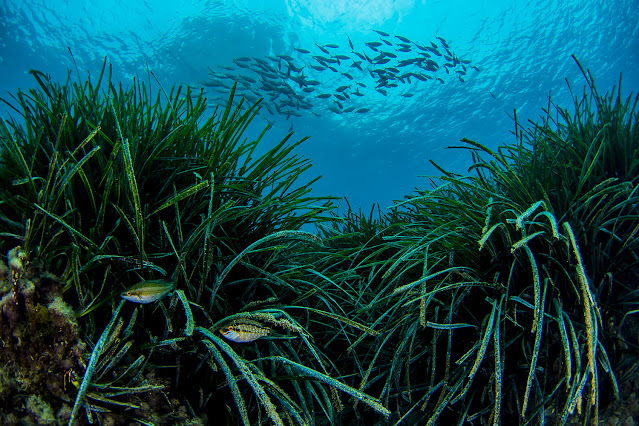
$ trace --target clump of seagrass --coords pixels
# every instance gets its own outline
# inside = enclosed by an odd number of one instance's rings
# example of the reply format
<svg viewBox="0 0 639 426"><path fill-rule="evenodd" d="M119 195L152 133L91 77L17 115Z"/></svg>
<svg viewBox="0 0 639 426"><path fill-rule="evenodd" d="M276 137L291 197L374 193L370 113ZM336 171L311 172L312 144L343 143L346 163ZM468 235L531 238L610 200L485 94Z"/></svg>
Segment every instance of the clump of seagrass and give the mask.
<svg viewBox="0 0 639 426"><path fill-rule="evenodd" d="M637 97L622 99L620 90L600 96L589 73L584 72L589 86L582 95L575 95L575 113L554 105L540 123L533 123L529 129L517 129L517 143L494 150L464 138L462 148L473 154L472 176L465 177L442 171L443 177L431 180L434 186L396 205L376 223L361 221L361 232L355 220L345 235L324 226L327 243L335 247L335 259L317 257L316 265L325 265L321 275L335 284L335 292L324 286L324 301L338 300L351 319L370 325L380 334L361 340L347 333L333 333L332 345L338 342L347 350L335 360L353 374L352 386L378 397L387 406L395 408L393 420L405 424L465 423L469 422L525 424L547 421L563 424L577 419L596 423L599 411L619 396L619 388L632 379L638 347L628 339L637 295L632 283L636 282L639 219L637 181L639 161ZM332 265L351 265L348 272L332 269ZM364 230L369 239L357 243ZM348 289L351 297L343 295L338 288Z"/></svg>
<svg viewBox="0 0 639 426"><path fill-rule="evenodd" d="M77 314L78 326L90 352L80 356L86 367L69 376L69 388L77 388L72 421L122 419L167 422L184 419L178 408L169 417L155 404L147 408L139 399L139 392L148 391L171 402L164 407L189 406L190 416L206 418L209 413L227 413L231 419L248 424L258 422L266 416L276 422L295 420L309 424L323 417L335 422L342 406L339 392L344 392L386 416L389 411L373 398L339 381L340 372L303 324L311 314L323 324L342 323L365 334L377 332L330 308L319 309L315 293L322 294L316 280L325 280L308 259L308 252L317 250L319 238L299 230L300 226L331 220L323 215L332 209L331 197L309 196L313 181L299 180L311 163L292 152L301 141L290 143L291 133L270 149L256 156L259 139L247 140L243 135L260 106L234 103L234 90L230 91L228 103L208 116L206 97L181 86L154 94L148 83L136 80L129 86L111 84L111 68L105 63L97 79L56 84L44 73L32 71L39 87L5 102L21 117L0 123L0 200L3 204L2 235L19 235L24 247L62 277L63 289ZM169 279L176 285L172 296L134 310L124 333L123 328L132 304L116 305L121 290L143 280ZM254 321L278 328L279 333L235 349L213 327L216 322L241 321L250 312ZM231 377L243 377L235 385Z"/></svg>

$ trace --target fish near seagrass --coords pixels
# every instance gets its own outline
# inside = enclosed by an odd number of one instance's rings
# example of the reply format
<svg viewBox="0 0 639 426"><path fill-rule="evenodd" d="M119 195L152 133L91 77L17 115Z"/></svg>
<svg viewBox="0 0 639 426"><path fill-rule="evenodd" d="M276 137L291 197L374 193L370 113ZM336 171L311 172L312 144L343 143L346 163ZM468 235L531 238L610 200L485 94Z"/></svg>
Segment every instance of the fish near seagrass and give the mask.
<svg viewBox="0 0 639 426"><path fill-rule="evenodd" d="M270 332L270 328L255 324L239 323L235 323L222 328L218 331L228 340L239 343L248 343L267 336Z"/></svg>
<svg viewBox="0 0 639 426"><path fill-rule="evenodd" d="M132 286L120 294L123 299L137 303L145 304L157 301L175 289L175 283L164 280L149 280L147 281L143 281Z"/></svg>

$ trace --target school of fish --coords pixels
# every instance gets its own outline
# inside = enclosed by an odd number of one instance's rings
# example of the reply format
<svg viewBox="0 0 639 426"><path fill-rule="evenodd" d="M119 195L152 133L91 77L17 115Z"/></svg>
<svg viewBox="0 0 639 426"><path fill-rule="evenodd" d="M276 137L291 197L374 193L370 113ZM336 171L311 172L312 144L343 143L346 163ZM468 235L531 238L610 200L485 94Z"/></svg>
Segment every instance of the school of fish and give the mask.
<svg viewBox="0 0 639 426"><path fill-rule="evenodd" d="M201 82L207 89L207 95L213 104L225 104L229 88L236 82L236 94L252 103L262 98L263 111L273 116L283 116L287 119L303 115L305 110L319 117L327 111L333 114L363 114L369 112L371 105L366 103L365 97L375 92L387 97L390 91L400 91L402 97L410 98L416 94L415 90L422 84L445 84L445 78L453 78L463 83L471 70L478 72L479 68L472 66L470 60L459 58L443 37L436 37L437 42L418 43L399 35L394 35L378 30L373 30L379 38L365 43L363 47L357 49L347 35L348 48L345 52L338 44L315 44L314 51L297 46L291 54L272 55L263 57L235 57L232 66L222 64L214 69L209 68L210 76L208 80Z"/></svg>

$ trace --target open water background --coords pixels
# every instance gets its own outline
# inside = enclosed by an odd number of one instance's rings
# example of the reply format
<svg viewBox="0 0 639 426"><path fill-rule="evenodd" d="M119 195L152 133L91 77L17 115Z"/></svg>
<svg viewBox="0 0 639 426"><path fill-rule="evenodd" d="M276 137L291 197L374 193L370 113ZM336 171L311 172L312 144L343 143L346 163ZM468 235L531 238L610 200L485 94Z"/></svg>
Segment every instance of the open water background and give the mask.
<svg viewBox="0 0 639 426"><path fill-rule="evenodd" d="M303 92L294 81L290 85L309 107L291 109L301 116L271 115L265 109L249 131L254 136L270 121L274 127L266 135L264 149L283 138L292 127L295 139L311 136L297 152L312 159L314 166L308 176L324 175L314 187L316 194L346 196L353 207L367 210L376 202L384 209L416 188L430 186L424 175L440 175L428 160L432 160L450 171L465 173L471 158L467 152L448 148L464 136L493 148L514 141L512 113L516 109L520 123L539 118L551 92L553 101L566 107L571 104L566 78L576 91L582 91L585 81L571 55L592 71L601 92L614 86L623 72L623 94L639 91L639 0L444 1L336 0L150 1L67 1L1 0L0 5L0 97L7 99L20 88L25 90L35 85L27 70L42 70L63 81L71 68L71 78L77 79L70 49L82 76L98 74L105 55L113 65L115 79L128 85L137 74L146 81L150 69L165 88L175 84L201 85L221 78L219 73L249 75L232 61L240 57L263 58L291 55L295 65L304 66L304 75L321 83L316 92ZM342 75L356 58L354 52L378 55L365 44L383 39L373 29L388 33L393 45L379 47L403 57L415 57L419 50L404 54L397 53L398 34L421 46L442 45L436 37L444 38L456 57L470 62L463 83L456 74L444 74L442 57L432 56L440 68L431 75L446 82L413 80L387 90L386 96L374 90L376 82L366 71L353 73L354 81ZM364 113L336 113L327 109L336 101L315 98L319 91L333 93L340 84L348 84L350 94L358 81L365 84L361 95L342 106L370 109ZM310 70L310 55L324 55L316 45L337 44L329 53L349 56L338 72ZM206 86L212 103L223 95ZM12 110L1 104L0 117L7 118ZM246 83L246 93L259 86ZM308 55L293 49L309 49Z"/></svg>

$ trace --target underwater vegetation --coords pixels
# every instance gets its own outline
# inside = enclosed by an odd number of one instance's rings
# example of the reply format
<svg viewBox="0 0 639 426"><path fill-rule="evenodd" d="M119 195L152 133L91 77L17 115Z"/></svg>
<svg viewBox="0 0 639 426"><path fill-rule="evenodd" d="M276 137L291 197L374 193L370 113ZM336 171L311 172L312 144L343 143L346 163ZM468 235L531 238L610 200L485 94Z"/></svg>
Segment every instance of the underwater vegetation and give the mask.
<svg viewBox="0 0 639 426"><path fill-rule="evenodd" d="M234 85L225 104L211 112L203 93L184 86L153 92L150 83L135 79L129 87L114 84L106 61L98 78L56 83L43 72L31 71L38 88L3 99L16 116L0 123L0 251L8 257L0 265L0 410L1 422L203 424L224 419L226 424L479 424L596 423L599 418L637 415L636 393L639 382L638 271L639 96L622 97L620 87L600 95L589 72L584 71L588 86L574 97L572 110L549 102L541 121L524 128L515 120L516 143L493 150L467 138L460 145L474 160L468 177L442 171L429 189L415 191L388 211L335 213L331 197L310 196L309 161L296 155L291 133L269 150L243 135L261 105L234 102ZM301 228L308 224L317 226L314 234Z"/></svg>

